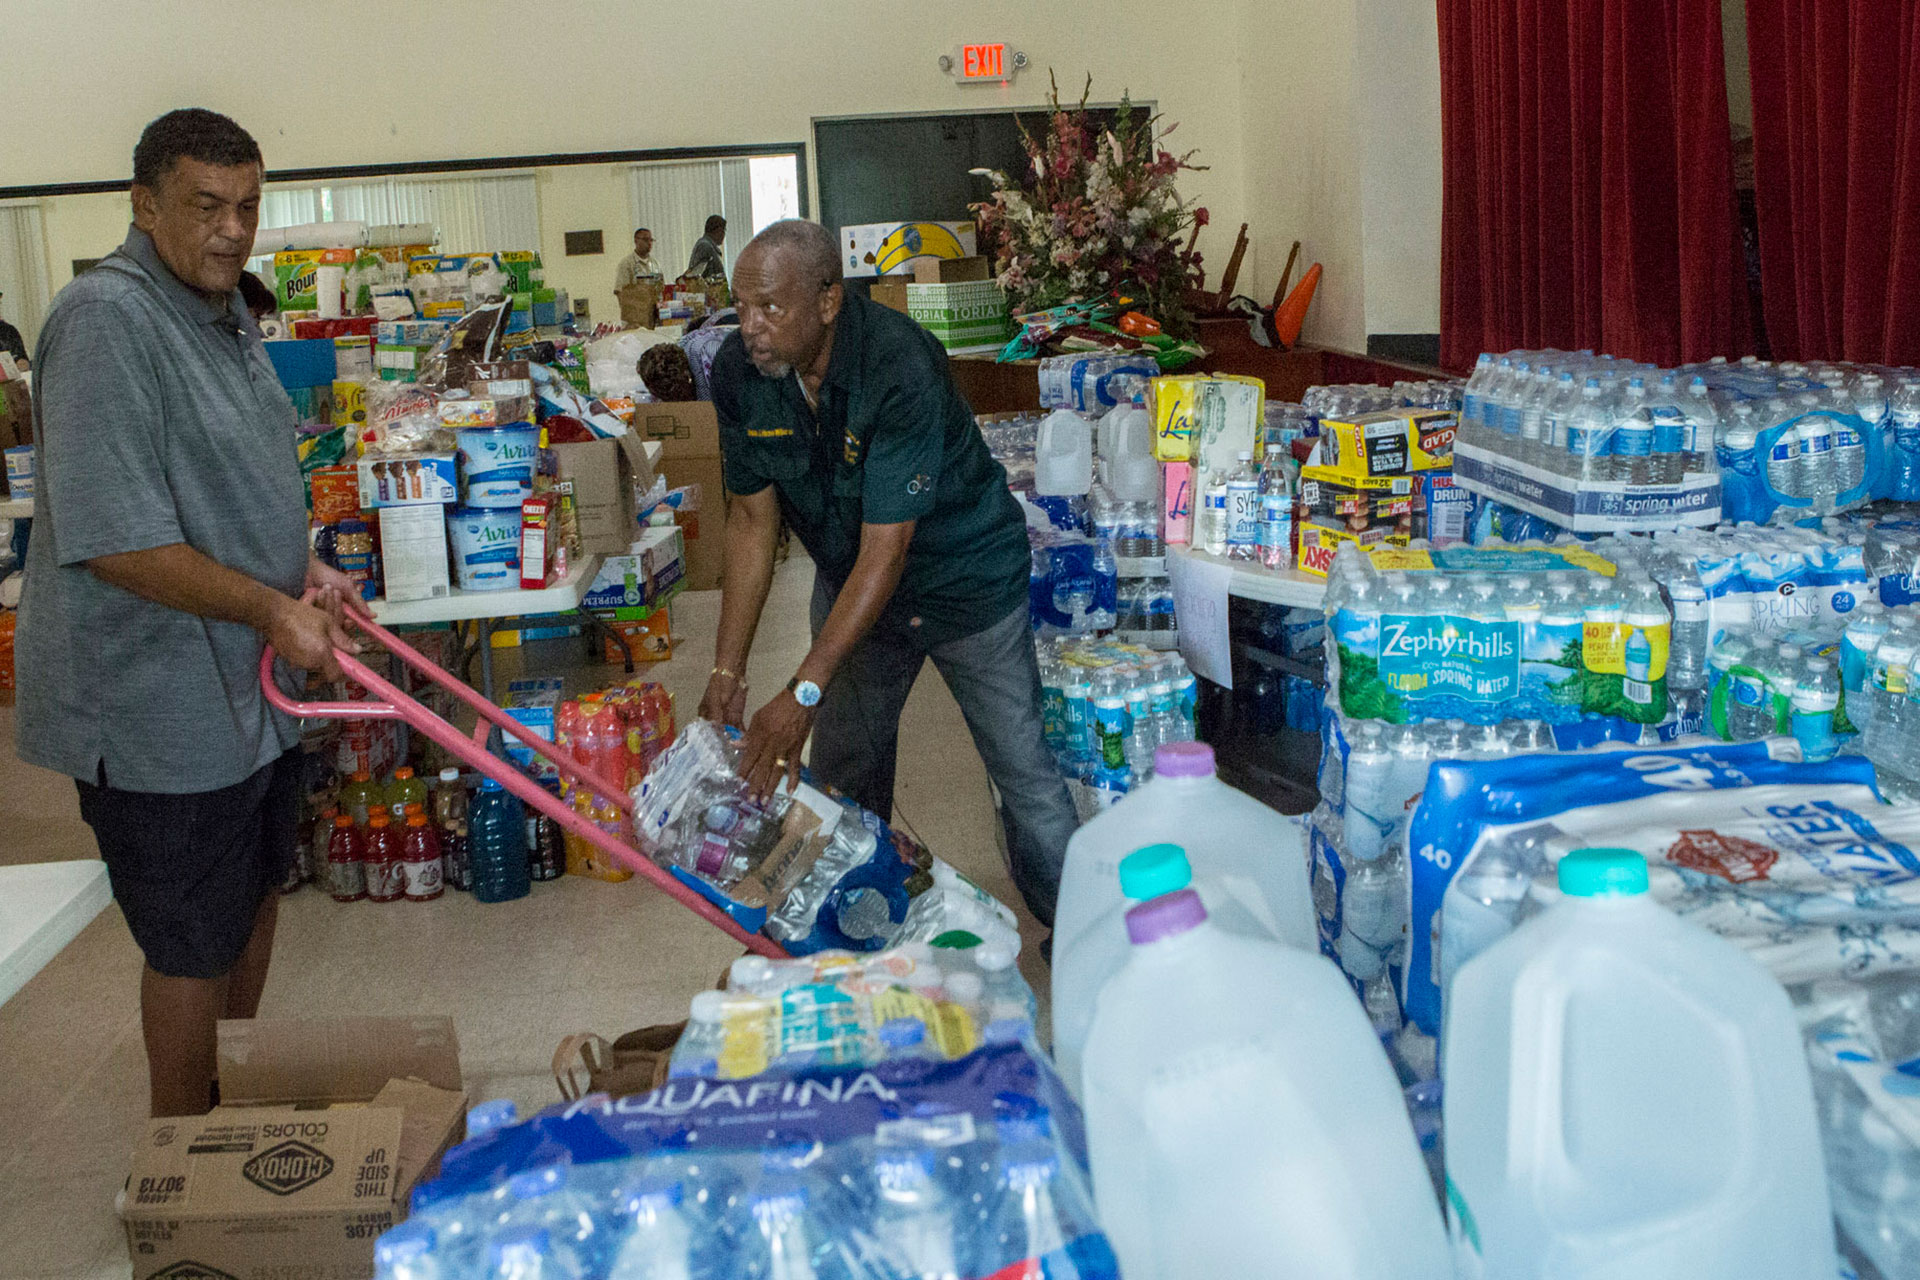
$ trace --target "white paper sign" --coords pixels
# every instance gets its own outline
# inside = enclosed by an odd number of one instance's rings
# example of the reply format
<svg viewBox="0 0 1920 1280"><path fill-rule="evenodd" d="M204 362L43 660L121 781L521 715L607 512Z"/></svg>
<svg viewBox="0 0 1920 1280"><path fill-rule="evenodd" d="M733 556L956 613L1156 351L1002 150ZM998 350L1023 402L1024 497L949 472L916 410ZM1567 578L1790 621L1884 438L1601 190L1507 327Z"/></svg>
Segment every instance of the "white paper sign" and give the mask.
<svg viewBox="0 0 1920 1280"><path fill-rule="evenodd" d="M1181 653L1195 674L1231 691L1233 685L1228 616L1231 567L1198 554L1168 554L1167 561L1178 621Z"/></svg>

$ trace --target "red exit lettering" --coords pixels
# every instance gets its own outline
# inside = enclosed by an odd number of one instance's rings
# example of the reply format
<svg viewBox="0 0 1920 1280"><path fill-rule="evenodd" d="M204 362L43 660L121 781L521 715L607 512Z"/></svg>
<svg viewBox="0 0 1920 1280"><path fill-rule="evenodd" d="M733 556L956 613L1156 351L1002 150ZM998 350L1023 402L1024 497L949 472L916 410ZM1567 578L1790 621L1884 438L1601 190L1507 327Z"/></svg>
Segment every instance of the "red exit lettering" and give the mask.
<svg viewBox="0 0 1920 1280"><path fill-rule="evenodd" d="M1005 78L1004 64L1005 44L963 45L962 56L963 75L966 78Z"/></svg>

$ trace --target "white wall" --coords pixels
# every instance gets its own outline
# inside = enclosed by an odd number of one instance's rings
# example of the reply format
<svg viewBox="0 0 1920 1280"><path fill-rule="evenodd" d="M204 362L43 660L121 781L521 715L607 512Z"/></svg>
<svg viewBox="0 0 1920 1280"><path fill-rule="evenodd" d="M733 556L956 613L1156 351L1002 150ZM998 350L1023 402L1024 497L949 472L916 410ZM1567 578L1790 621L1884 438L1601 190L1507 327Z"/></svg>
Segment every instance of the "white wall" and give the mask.
<svg viewBox="0 0 1920 1280"><path fill-rule="evenodd" d="M1360 156L1361 10L1371 24L1377 0L1211 0L1171 10L1162 0L1107 0L1095 17L1060 0L978 0L964 7L929 6L920 0L715 0L693 6L586 0L540 10L493 0L284 0L259 10L206 0L119 3L42 7L10 24L0 101L10 150L0 183L20 185L124 178L142 125L171 107L198 104L231 114L258 137L270 169L647 148L809 142L813 117L1041 104L1051 66L1071 96L1091 70L1095 97L1152 99L1179 130L1170 141L1210 168L1182 177L1183 194L1209 207L1214 224L1202 237L1214 286L1242 220L1254 238L1237 290L1264 299L1271 294L1291 238L1328 269L1308 335L1358 349L1370 324ZM572 166L541 177L548 278L594 299L597 318L628 233L624 194L609 166ZM57 288L70 260L110 250L125 231L124 197L115 195L49 214L49 248ZM1004 39L1034 62L1013 87L957 87L934 62L957 43ZM607 233L604 258L565 259L560 233L597 227ZM111 92L75 92L76 76L113 86ZM208 71L208 49L221 48L217 73Z"/></svg>

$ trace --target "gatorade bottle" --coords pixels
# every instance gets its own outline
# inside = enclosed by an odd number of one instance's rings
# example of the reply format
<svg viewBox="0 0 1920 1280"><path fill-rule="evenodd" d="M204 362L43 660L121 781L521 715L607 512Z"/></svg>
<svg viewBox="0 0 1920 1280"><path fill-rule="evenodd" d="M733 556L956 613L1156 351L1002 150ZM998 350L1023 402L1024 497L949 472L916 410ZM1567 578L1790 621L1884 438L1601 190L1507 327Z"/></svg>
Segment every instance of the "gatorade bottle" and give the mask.
<svg viewBox="0 0 1920 1280"><path fill-rule="evenodd" d="M402 868L404 896L411 901L427 901L440 897L443 891L443 875L442 854L439 842L425 815L416 811L408 817L404 835Z"/></svg>
<svg viewBox="0 0 1920 1280"><path fill-rule="evenodd" d="M407 766L401 766L395 770L387 790L387 801L393 821L397 825L404 823L406 806L415 803L421 805L423 810L427 800L427 788L424 780L417 778L413 769Z"/></svg>
<svg viewBox="0 0 1920 1280"><path fill-rule="evenodd" d="M370 774L364 770L351 773L349 781L340 791L339 802L344 813L350 816L354 825L365 830L373 811L381 807L382 801L378 787L372 782Z"/></svg>
<svg viewBox="0 0 1920 1280"><path fill-rule="evenodd" d="M336 817L327 848L327 882L330 894L338 902L350 902L366 897L364 838L351 815L342 814Z"/></svg>
<svg viewBox="0 0 1920 1280"><path fill-rule="evenodd" d="M374 902L391 902L400 900L404 895L403 847L401 838L386 812L376 811L370 819L365 858L367 899Z"/></svg>

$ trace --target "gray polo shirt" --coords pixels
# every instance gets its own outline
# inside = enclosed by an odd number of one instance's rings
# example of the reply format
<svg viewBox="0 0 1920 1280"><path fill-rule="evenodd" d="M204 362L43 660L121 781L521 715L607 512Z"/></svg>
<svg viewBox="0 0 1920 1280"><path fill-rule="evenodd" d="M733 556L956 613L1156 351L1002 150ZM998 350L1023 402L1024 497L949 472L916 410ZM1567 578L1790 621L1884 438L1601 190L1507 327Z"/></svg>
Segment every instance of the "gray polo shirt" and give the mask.
<svg viewBox="0 0 1920 1280"><path fill-rule="evenodd" d="M296 417L237 289L222 307L193 292L166 268L148 235L135 228L118 251L60 291L46 319L35 350L35 436L39 477L16 646L18 672L17 749L22 760L74 776L128 790L173 793L205 792L238 783L298 741L295 723L268 707L258 685L260 634L241 624L206 619L150 602L99 579L84 566L92 558L182 543L283 593L298 595L308 566L307 524L294 440Z"/></svg>

